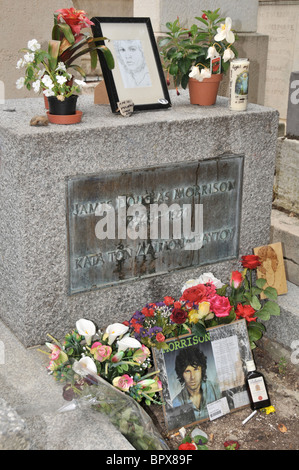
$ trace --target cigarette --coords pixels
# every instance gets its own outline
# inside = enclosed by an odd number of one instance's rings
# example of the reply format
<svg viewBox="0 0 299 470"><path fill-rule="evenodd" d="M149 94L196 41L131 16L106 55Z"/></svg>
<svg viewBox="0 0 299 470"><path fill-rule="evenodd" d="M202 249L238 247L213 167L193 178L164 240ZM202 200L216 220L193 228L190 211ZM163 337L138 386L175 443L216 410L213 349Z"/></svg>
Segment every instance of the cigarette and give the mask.
<svg viewBox="0 0 299 470"><path fill-rule="evenodd" d="M245 423L246 423L256 414L257 410L253 411L242 423L243 426Z"/></svg>

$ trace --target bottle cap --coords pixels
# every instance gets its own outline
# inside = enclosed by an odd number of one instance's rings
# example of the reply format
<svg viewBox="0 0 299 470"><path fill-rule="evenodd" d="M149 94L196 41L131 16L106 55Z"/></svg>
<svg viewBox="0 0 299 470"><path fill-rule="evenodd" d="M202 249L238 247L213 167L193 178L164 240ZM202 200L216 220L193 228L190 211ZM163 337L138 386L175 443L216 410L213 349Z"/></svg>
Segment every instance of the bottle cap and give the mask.
<svg viewBox="0 0 299 470"><path fill-rule="evenodd" d="M246 367L248 372L256 370L256 366L255 365L254 360L251 360L246 362Z"/></svg>

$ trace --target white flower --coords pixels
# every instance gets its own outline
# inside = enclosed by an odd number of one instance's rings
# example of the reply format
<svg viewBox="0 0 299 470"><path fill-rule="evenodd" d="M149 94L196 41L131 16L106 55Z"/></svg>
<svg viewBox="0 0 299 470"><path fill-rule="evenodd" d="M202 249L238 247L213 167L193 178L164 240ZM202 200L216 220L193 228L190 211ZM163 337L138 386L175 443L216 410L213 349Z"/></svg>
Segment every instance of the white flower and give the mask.
<svg viewBox="0 0 299 470"><path fill-rule="evenodd" d="M52 80L49 76L50 75L45 75L42 79L42 83L48 88L52 89L54 86L54 84Z"/></svg>
<svg viewBox="0 0 299 470"><path fill-rule="evenodd" d="M35 93L38 93L40 90L40 80L36 80L36 81L32 83L32 87L33 87Z"/></svg>
<svg viewBox="0 0 299 470"><path fill-rule="evenodd" d="M62 85L67 81L67 78L65 76L57 75L56 74L56 79L59 84Z"/></svg>
<svg viewBox="0 0 299 470"><path fill-rule="evenodd" d="M193 79L199 80L200 73L199 71L199 67L197 66L192 66L191 70L189 74L190 79L191 78L195 78Z"/></svg>
<svg viewBox="0 0 299 470"><path fill-rule="evenodd" d="M26 62L25 63L24 59L20 58L22 59L19 59L17 63L16 68L19 69L24 66Z"/></svg>
<svg viewBox="0 0 299 470"><path fill-rule="evenodd" d="M217 289L221 288L224 284L211 273L209 272L210 273L205 273L200 276L197 281L198 281L198 285L199 284L213 283Z"/></svg>
<svg viewBox="0 0 299 470"><path fill-rule="evenodd" d="M37 76L37 78L40 79L42 78L45 72L45 68L43 67L38 71Z"/></svg>
<svg viewBox="0 0 299 470"><path fill-rule="evenodd" d="M78 361L75 361L72 367L74 371L78 374L82 376L86 376L90 373L95 374L97 374L97 370L96 365L92 358L91 358L87 356L82 358Z"/></svg>
<svg viewBox="0 0 299 470"><path fill-rule="evenodd" d="M47 89L43 91L43 94L47 97L55 96L55 94L52 90L48 89Z"/></svg>
<svg viewBox="0 0 299 470"><path fill-rule="evenodd" d="M34 53L30 53L28 52L24 55L24 59L25 63L29 63L34 61L35 56Z"/></svg>
<svg viewBox="0 0 299 470"><path fill-rule="evenodd" d="M205 68L201 70L200 75L198 79L200 82L204 80L206 78L210 78L211 76L211 71L206 68Z"/></svg>
<svg viewBox="0 0 299 470"><path fill-rule="evenodd" d="M19 89L23 88L25 83L25 79L24 77L20 77L16 82L16 88Z"/></svg>
<svg viewBox="0 0 299 470"><path fill-rule="evenodd" d="M219 54L214 46L212 46L208 48L208 52L207 59L212 58L219 57Z"/></svg>
<svg viewBox="0 0 299 470"><path fill-rule="evenodd" d="M217 29L217 33L214 37L215 41L221 41L225 39L226 39L227 42L231 44L234 43L235 39L235 35L234 34L231 30L232 25L232 21L230 17L226 17L225 24L222 23L220 27Z"/></svg>
<svg viewBox="0 0 299 470"><path fill-rule="evenodd" d="M31 39L33 40L28 41L28 46L27 44L28 49L32 50L30 51L35 51L40 49L41 47L41 46L36 39Z"/></svg>
<svg viewBox="0 0 299 470"><path fill-rule="evenodd" d="M187 281L186 281L181 290L182 293L188 288L195 286L199 284L198 279L191 279Z"/></svg>
<svg viewBox="0 0 299 470"><path fill-rule="evenodd" d="M56 71L64 71L64 72L66 71L66 67L64 63L65 62L59 62L57 66Z"/></svg>
<svg viewBox="0 0 299 470"><path fill-rule="evenodd" d="M118 346L118 352L123 351L124 351L129 348L141 348L142 346L140 342L134 338L127 336L117 342Z"/></svg>
<svg viewBox="0 0 299 470"><path fill-rule="evenodd" d="M234 58L235 56L234 52L229 48L228 48L224 51L223 58L224 62L226 62Z"/></svg>
<svg viewBox="0 0 299 470"><path fill-rule="evenodd" d="M106 330L105 334L108 335L108 344L110 345L114 342L117 337L121 336L127 332L129 328L126 326L122 324L118 323L114 323L114 324L109 325Z"/></svg>
<svg viewBox="0 0 299 470"><path fill-rule="evenodd" d="M96 328L94 324L94 323L89 320L83 319L81 319L76 322L76 328L78 332L81 336L84 336L87 343L88 345L89 343L90 345L92 336L94 336L96 332Z"/></svg>
<svg viewBox="0 0 299 470"><path fill-rule="evenodd" d="M85 82L82 80L76 79L74 80L77 85L81 87L82 87L86 86L86 82Z"/></svg>

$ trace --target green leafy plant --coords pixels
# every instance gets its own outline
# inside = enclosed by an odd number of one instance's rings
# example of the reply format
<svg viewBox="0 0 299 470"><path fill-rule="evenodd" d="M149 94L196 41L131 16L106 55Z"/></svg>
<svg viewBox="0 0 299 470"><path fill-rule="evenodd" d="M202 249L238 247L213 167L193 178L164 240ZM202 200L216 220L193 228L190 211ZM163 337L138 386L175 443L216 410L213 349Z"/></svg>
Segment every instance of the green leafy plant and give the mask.
<svg viewBox="0 0 299 470"><path fill-rule="evenodd" d="M181 27L178 17L174 22L166 22L167 31L166 36L159 43L162 60L164 68L167 72L167 78L172 75L176 89L181 85L184 89L188 86L189 77L195 78L201 81L206 78L215 73L225 73L229 66L229 61L237 56L237 52L233 44L237 38L231 29L231 18L221 18L218 8L216 11L204 10L201 17L195 17L199 24L194 24L188 29ZM221 62L220 66L211 67L211 59L221 57Z"/></svg>

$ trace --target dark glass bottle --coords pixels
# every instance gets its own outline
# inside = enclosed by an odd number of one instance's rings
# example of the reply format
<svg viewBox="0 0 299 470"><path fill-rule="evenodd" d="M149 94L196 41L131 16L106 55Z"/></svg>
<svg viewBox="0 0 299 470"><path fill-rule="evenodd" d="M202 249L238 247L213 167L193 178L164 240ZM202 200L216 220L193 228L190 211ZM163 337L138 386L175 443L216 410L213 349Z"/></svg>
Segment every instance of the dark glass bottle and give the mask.
<svg viewBox="0 0 299 470"><path fill-rule="evenodd" d="M246 383L248 393L250 401L250 405L252 410L256 410L262 408L270 406L271 404L268 392L267 387L263 374L257 371L253 360L246 363L247 370Z"/></svg>

